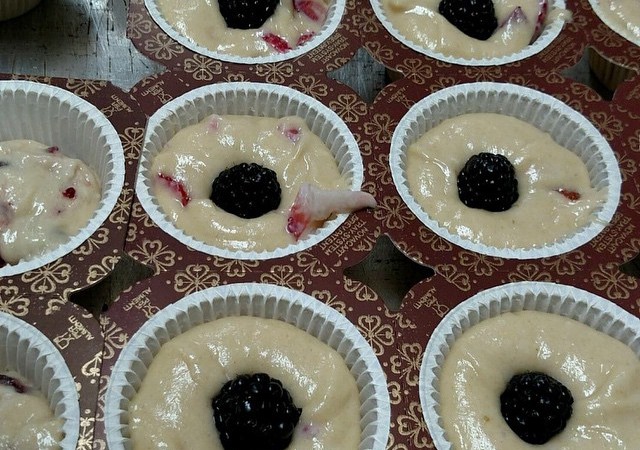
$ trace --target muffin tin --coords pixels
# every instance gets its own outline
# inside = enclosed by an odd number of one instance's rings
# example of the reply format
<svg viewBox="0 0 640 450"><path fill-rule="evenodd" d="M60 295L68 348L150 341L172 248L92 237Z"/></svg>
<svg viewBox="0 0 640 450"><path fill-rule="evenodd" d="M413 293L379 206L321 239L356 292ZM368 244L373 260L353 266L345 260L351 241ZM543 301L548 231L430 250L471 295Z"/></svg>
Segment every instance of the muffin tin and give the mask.
<svg viewBox="0 0 640 450"><path fill-rule="evenodd" d="M128 17L128 36L142 54L166 66L166 72L142 79L127 93L103 81L3 75L1 79L24 79L56 86L78 95L97 107L115 127L123 146L125 166L123 189L112 212L98 230L74 252L40 268L0 279L0 300L14 317L23 313L25 302L42 312L29 321L50 337L64 357L67 345L84 343L82 358L69 365L73 377L81 380L81 426L77 448L105 448L107 441L105 423L105 398L114 366L126 344L146 322L166 307L207 289L246 283L280 286L305 293L340 313L355 326L371 348L384 372L389 400L388 449L425 448L434 445L425 421L420 396L420 368L431 333L447 314L461 302L485 290L521 282L543 282L570 286L596 295L636 317L640 316L640 281L619 268L640 254L640 183L636 180L640 159L640 121L635 106L640 99L638 47L601 24L586 0L568 0L565 6L573 12L573 20L563 25L547 46L521 60L495 65L465 65L428 56L402 43L383 26L369 0L346 0L342 18L327 39L306 53L277 61L251 63L220 60L179 43L157 24L142 0L131 0ZM239 82L280 85L309 97L337 114L357 143L364 169L360 187L376 197L378 208L351 213L329 235L309 247L266 259L245 259L209 253L178 238L156 224L135 191L135 178L142 153L147 119L180 96L214 85ZM610 209L602 228L583 242L550 254L514 258L510 255L488 255L442 236L420 221L404 199L394 179L391 146L394 132L413 106L452 87L482 83L497 83L530 90L555 99L585 118L611 147L619 170L619 201ZM348 277L349 269L366 264L382 238L389 238L403 259L432 269L432 274L413 285L398 308L389 308L385 299L367 283ZM95 319L68 301L71 293L92 286L112 273L122 254L152 269L153 276L127 289ZM370 105L350 88L330 78L331 71L345 66L361 46L394 78ZM626 75L604 84L616 89L610 102L589 87L564 75L588 52L597 52Z"/></svg>

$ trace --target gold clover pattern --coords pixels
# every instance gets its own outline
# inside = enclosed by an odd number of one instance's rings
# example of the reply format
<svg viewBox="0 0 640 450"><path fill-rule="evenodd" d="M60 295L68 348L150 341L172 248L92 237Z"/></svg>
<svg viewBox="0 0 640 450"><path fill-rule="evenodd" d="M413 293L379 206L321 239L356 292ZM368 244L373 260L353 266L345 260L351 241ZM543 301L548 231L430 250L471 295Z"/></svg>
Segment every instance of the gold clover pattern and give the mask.
<svg viewBox="0 0 640 450"><path fill-rule="evenodd" d="M591 278L594 286L597 290L602 291L603 296L612 300L625 300L630 298L631 292L638 288L638 283L637 279L621 272L616 264L609 263L599 265L599 270L591 273Z"/></svg>
<svg viewBox="0 0 640 450"><path fill-rule="evenodd" d="M411 386L417 386L419 382L419 375L421 360L423 352L422 346L418 343L402 343L396 354L390 358L392 372L398 375L400 380L405 384Z"/></svg>
<svg viewBox="0 0 640 450"><path fill-rule="evenodd" d="M16 286L0 286L0 311L18 317L25 316L29 311L30 300L22 295Z"/></svg>
<svg viewBox="0 0 640 450"><path fill-rule="evenodd" d="M384 353L386 347L389 347L394 344L393 331L391 326L383 323L380 317L371 315L363 315L359 317L356 325L369 344L370 344L376 354L380 355Z"/></svg>
<svg viewBox="0 0 640 450"><path fill-rule="evenodd" d="M407 438L413 448L422 449L434 448L433 444L428 436L428 431L425 423L422 417L422 409L419 402L413 401L408 404L405 414L401 414L398 418L398 431L399 435Z"/></svg>
<svg viewBox="0 0 640 450"><path fill-rule="evenodd" d="M223 70L222 63L204 57L196 54L191 58L185 59L184 66L184 71L192 75L194 79L201 81L211 81L215 75L221 74Z"/></svg>
<svg viewBox="0 0 640 450"><path fill-rule="evenodd" d="M177 291L186 295L206 288L215 286L220 283L220 275L214 272L211 272L206 265L198 264L187 266L184 272L177 273L174 278L173 288Z"/></svg>
<svg viewBox="0 0 640 450"><path fill-rule="evenodd" d="M25 283L30 285L30 288L33 293L43 294L47 294L55 292L58 286L66 284L69 281L72 268L69 263L63 263L60 259L51 263L26 273L21 276L21 280Z"/></svg>

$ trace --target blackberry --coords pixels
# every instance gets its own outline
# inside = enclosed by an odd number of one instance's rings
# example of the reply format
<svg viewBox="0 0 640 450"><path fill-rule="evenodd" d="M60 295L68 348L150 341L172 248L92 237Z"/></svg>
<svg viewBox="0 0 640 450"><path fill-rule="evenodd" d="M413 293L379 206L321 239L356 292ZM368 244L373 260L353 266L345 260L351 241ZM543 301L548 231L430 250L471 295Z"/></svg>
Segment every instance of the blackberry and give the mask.
<svg viewBox="0 0 640 450"><path fill-rule="evenodd" d="M540 372L526 372L512 377L500 397L501 413L509 427L524 441L530 444L539 445L544 444L564 429L572 414L573 398L570 391L561 383L550 376Z"/></svg>
<svg viewBox="0 0 640 450"><path fill-rule="evenodd" d="M281 201L281 190L276 173L272 170L254 163L241 163L221 172L212 183L212 190L210 198L216 205L225 211L245 219L257 218L268 212L278 208Z"/></svg>
<svg viewBox="0 0 640 450"><path fill-rule="evenodd" d="M224 384L220 392L212 401L213 412L216 425L224 450L245 450L250 449L275 450L283 450L288 447L292 439L295 428L299 420L302 410L294 404L290 394L283 386L280 381L264 373L240 375Z"/></svg>
<svg viewBox="0 0 640 450"><path fill-rule="evenodd" d="M507 211L518 199L518 184L513 166L507 158L501 155L482 152L469 158L465 165L459 174L457 180L458 194L461 201L468 207L482 209L493 212Z"/></svg>
<svg viewBox="0 0 640 450"><path fill-rule="evenodd" d="M497 19L495 14L494 5L492 0L441 0L438 9L439 13L458 29L469 36L479 40L488 40L498 27Z"/></svg>
<svg viewBox="0 0 640 450"><path fill-rule="evenodd" d="M220 12L228 27L236 29L253 29L261 27L274 13L276 8L279 4L280 0L218 0Z"/></svg>

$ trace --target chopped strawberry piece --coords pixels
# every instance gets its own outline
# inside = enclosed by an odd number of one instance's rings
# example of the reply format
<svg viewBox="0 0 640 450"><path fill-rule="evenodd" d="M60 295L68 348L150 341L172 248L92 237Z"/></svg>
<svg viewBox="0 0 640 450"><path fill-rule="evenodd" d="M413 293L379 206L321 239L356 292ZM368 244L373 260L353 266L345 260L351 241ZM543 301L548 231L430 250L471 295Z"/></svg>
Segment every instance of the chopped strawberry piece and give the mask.
<svg viewBox="0 0 640 450"><path fill-rule="evenodd" d="M167 186L176 193L180 200L182 206L186 206L190 202L190 197L183 183L166 174L160 173L158 176Z"/></svg>
<svg viewBox="0 0 640 450"><path fill-rule="evenodd" d="M528 21L527 17L523 10L520 6L517 6L505 20L500 24L500 28L517 23L523 23Z"/></svg>
<svg viewBox="0 0 640 450"><path fill-rule="evenodd" d="M301 34L297 41L297 46L300 46L311 40L315 35L316 34L312 31L311 31Z"/></svg>
<svg viewBox="0 0 640 450"><path fill-rule="evenodd" d="M294 236L296 240L298 240L311 221L308 214L298 204L294 204L290 210L289 215L287 219L287 224L286 228L288 232Z"/></svg>
<svg viewBox="0 0 640 450"><path fill-rule="evenodd" d="M560 188L556 190L569 200L572 201L578 201L581 197L580 193L573 191L568 190L561 188Z"/></svg>
<svg viewBox="0 0 640 450"><path fill-rule="evenodd" d="M215 132L219 130L220 123L221 119L221 117L217 115L213 115L210 120L208 124L208 129L211 131Z"/></svg>
<svg viewBox="0 0 640 450"><path fill-rule="evenodd" d="M70 199L74 199L76 196L76 192L75 188L71 187L69 187L62 192L63 196Z"/></svg>
<svg viewBox="0 0 640 450"><path fill-rule="evenodd" d="M53 154L58 153L59 151L59 147L55 146L51 146L46 149L46 152Z"/></svg>
<svg viewBox="0 0 640 450"><path fill-rule="evenodd" d="M538 5L538 14L537 16L535 30L532 38L532 42L536 40L542 32L542 29L548 13L548 0L539 0Z"/></svg>
<svg viewBox="0 0 640 450"><path fill-rule="evenodd" d="M261 38L270 45L276 50L281 53L288 52L291 48L286 40L280 36L272 33L265 33Z"/></svg>
<svg viewBox="0 0 640 450"><path fill-rule="evenodd" d="M280 124L278 127L279 131L280 131L290 140L295 143L299 141L301 137L301 131L302 131L299 127L297 128L285 127L284 125Z"/></svg>
<svg viewBox="0 0 640 450"><path fill-rule="evenodd" d="M310 19L314 21L323 23L325 21L327 13L327 7L323 4L319 2L312 0L294 0L294 6L295 10L305 15Z"/></svg>

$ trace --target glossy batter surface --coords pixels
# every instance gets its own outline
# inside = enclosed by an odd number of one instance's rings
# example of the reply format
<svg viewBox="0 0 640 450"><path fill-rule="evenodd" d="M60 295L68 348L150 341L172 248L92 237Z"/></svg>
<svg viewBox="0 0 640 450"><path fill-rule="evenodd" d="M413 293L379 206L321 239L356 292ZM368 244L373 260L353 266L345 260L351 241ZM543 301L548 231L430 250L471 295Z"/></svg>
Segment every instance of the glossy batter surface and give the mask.
<svg viewBox="0 0 640 450"><path fill-rule="evenodd" d="M624 35L630 38L635 39L636 43L640 42L640 2L637 0L599 0L600 9L600 13L609 25L619 31Z"/></svg>
<svg viewBox="0 0 640 450"><path fill-rule="evenodd" d="M605 200L605 194L592 188L587 168L577 155L555 143L550 135L519 119L499 114L478 113L458 116L443 122L426 133L408 149L406 157L406 176L410 192L429 217L451 232L471 241L499 248L534 248L553 243L587 225L593 220L594 212ZM482 151L505 155L514 166L518 181L519 199L509 210L497 213L467 207L459 200L457 188L457 175L471 156ZM580 193L580 200L572 201L560 193L559 189Z"/></svg>
<svg viewBox="0 0 640 450"><path fill-rule="evenodd" d="M60 149L29 140L0 141L0 257L8 263L15 264L21 259L35 256L57 247L65 242L87 224L97 208L101 197L101 185L94 172L81 160L65 156Z"/></svg>
<svg viewBox="0 0 640 450"><path fill-rule="evenodd" d="M39 390L29 387L25 393L18 393L12 386L0 385L0 449L11 450L56 450L61 448L59 444L64 436L62 419L55 417L49 406L49 402ZM25 379L12 372L3 373L19 380L24 384L29 386Z"/></svg>
<svg viewBox="0 0 640 450"><path fill-rule="evenodd" d="M153 186L153 192L164 212L175 225L189 235L208 244L231 250L254 251L271 251L295 243L294 237L286 231L287 216L301 185L306 182L325 189L346 189L348 183L339 172L335 159L322 140L312 133L302 119L297 117L276 118L245 116L218 116L214 115L197 124L179 131L155 158L150 173L156 176ZM279 208L255 219L244 219L219 209L210 199L211 184L220 172L242 162L249 163L254 162L275 171L282 190L282 198ZM182 184L190 199L186 205L177 191L171 188L159 174L169 176Z"/></svg>
<svg viewBox="0 0 640 450"><path fill-rule="evenodd" d="M531 311L507 313L483 321L467 330L456 340L444 361L439 379L441 415L448 439L456 450L515 450L536 448L542 450L628 450L635 449L640 441L640 360L630 348L613 338L576 321L553 314ZM511 376L526 371L541 371L557 379L570 390L574 399L573 413L565 429L545 444L533 446L522 441L508 426L501 415L499 397Z"/></svg>
<svg viewBox="0 0 640 450"><path fill-rule="evenodd" d="M134 449L159 449L222 450L214 422L211 401L227 381L240 374L263 372L280 380L302 412L289 450L355 450L359 447L361 433L359 392L354 379L341 356L331 348L305 332L284 322L244 316L219 319L196 327L176 337L164 345L154 359L138 392L132 400L130 407L130 427Z"/></svg>
<svg viewBox="0 0 640 450"><path fill-rule="evenodd" d="M308 39L319 32L325 20L328 3L323 0L308 0L304 3L309 4L314 10L323 11L318 20L314 20L308 15L296 10L293 0L281 0L274 13L260 28L247 30L231 28L227 26L220 12L217 0L156 0L158 7L166 21L181 34L197 44L208 49L222 53L243 57L253 57L269 55L282 52L275 46L270 44L269 36L277 36L283 39L291 49L297 47L300 40Z"/></svg>

